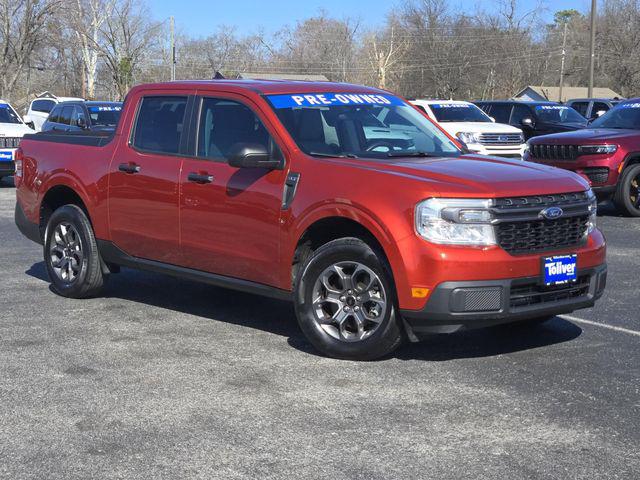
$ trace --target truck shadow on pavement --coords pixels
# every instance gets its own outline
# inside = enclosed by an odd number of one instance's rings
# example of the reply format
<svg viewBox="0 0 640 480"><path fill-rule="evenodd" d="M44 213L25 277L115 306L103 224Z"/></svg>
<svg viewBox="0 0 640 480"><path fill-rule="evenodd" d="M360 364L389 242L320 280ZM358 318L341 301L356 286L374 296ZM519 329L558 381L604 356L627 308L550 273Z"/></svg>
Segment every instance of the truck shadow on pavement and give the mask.
<svg viewBox="0 0 640 480"><path fill-rule="evenodd" d="M197 316L206 319L251 328L286 337L290 346L311 355L320 355L306 339L300 331L296 321L293 307L290 303L166 276L136 270L122 269L122 273L115 275L109 280L99 301L106 299L120 299L179 313ZM406 344L384 360L395 358L403 360L445 361L454 359L487 357L544 347L573 340L581 335L582 329L567 320L557 317L542 325L521 329L508 326L496 327L430 336L418 343ZM45 282L49 282L44 262L38 262L24 273ZM127 315L122 305L107 301L104 306L105 318L114 314L120 316ZM154 315L155 321L162 321L163 315ZM166 321L176 321L169 315Z"/></svg>

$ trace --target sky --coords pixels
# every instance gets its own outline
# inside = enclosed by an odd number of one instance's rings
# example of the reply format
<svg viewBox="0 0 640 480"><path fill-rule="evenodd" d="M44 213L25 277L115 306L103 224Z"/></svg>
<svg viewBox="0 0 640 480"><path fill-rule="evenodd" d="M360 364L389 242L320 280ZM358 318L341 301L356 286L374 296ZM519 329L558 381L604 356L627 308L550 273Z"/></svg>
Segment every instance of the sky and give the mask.
<svg viewBox="0 0 640 480"><path fill-rule="evenodd" d="M332 16L338 18L353 17L360 18L363 24L372 27L382 23L390 10L403 4L404 0L206 0L147 0L152 13L156 20L163 20L173 15L176 20L177 30L196 37L205 36L215 31L218 25L235 26L239 34L245 33L249 34L260 30L271 34L286 25L295 25L296 21L316 15L322 8ZM586 11L590 4L590 0L542 0L546 7L545 16L551 20L554 11L571 8ZM477 6L488 11L497 5L498 0L451 0L451 4L460 9L468 8L472 10ZM539 0L519 0L523 10L532 9Z"/></svg>

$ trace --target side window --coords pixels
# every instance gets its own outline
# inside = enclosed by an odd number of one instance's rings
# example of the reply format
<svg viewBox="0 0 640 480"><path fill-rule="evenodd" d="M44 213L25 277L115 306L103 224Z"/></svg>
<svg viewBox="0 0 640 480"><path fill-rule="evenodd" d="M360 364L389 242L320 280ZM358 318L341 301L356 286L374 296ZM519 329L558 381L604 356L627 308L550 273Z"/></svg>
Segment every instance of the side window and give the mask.
<svg viewBox="0 0 640 480"><path fill-rule="evenodd" d="M79 124L78 120L80 117L84 117L84 113L80 107L75 105L71 119L71 125L74 126L79 126Z"/></svg>
<svg viewBox="0 0 640 480"><path fill-rule="evenodd" d="M184 117L187 101L187 96L155 96L143 98L139 108L133 135L132 144L135 148L147 151L170 154L178 154L183 130Z"/></svg>
<svg viewBox="0 0 640 480"><path fill-rule="evenodd" d="M514 105L510 123L513 125L520 125L523 119L528 118L533 119L533 115L530 108L525 105Z"/></svg>
<svg viewBox="0 0 640 480"><path fill-rule="evenodd" d="M55 107L51 112L47 120L47 121L55 123L58 123L62 107Z"/></svg>
<svg viewBox="0 0 640 480"><path fill-rule="evenodd" d="M198 146L197 155L204 158L215 159L228 159L232 147L239 143L251 143L263 145L269 151L273 146L270 135L260 120L252 110L239 102L224 99L206 98L202 100L198 138Z"/></svg>
<svg viewBox="0 0 640 480"><path fill-rule="evenodd" d="M602 102L594 102L592 109L591 116L595 118L597 118L597 113L600 112L607 112L610 108L611 107L607 104ZM578 112L581 113L582 115L582 112ZM584 113L583 116L585 116Z"/></svg>
<svg viewBox="0 0 640 480"><path fill-rule="evenodd" d="M509 119L511 111L511 105L507 104L492 104L491 107L490 112L487 112L490 116L494 118L497 123L509 124Z"/></svg>
<svg viewBox="0 0 640 480"><path fill-rule="evenodd" d="M74 107L72 106L67 106L63 107L57 123L68 125L70 125L71 121L71 117L73 112Z"/></svg>
<svg viewBox="0 0 640 480"><path fill-rule="evenodd" d="M51 100L34 100L31 106L31 110L39 112L48 113L52 110L56 103L55 101Z"/></svg>
<svg viewBox="0 0 640 480"><path fill-rule="evenodd" d="M570 106L583 116L586 117L587 115L588 108L589 104L588 102L574 102L569 105Z"/></svg>

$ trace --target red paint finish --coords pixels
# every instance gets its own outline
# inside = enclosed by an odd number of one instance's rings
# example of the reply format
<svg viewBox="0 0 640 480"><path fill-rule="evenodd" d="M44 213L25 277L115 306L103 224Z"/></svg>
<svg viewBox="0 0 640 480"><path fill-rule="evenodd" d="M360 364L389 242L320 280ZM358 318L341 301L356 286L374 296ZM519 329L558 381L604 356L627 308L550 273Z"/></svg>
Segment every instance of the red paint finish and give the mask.
<svg viewBox="0 0 640 480"><path fill-rule="evenodd" d="M114 242L127 253L291 290L292 259L300 238L314 222L331 217L347 218L362 225L379 241L390 264L402 309L421 309L428 299L411 297L411 287L433 288L444 281L499 279L540 275L540 254L513 256L498 247L470 248L434 245L417 236L414 229L415 204L430 197L494 198L585 191L589 183L573 174L542 165L468 155L458 158L421 158L378 160L309 157L299 150L262 95L279 93L380 92L366 87L329 83L246 81L204 81L138 86L129 93L114 139L102 148L34 141L26 138L23 142L25 178L18 190L18 199L30 220L39 222L40 203L49 189L62 184L74 190L85 203L98 238ZM206 160L195 155L167 156L137 152L128 144L137 107L143 95L184 94L230 98L246 105L256 113L285 155L284 170L237 169L218 159ZM596 266L605 263L605 241L600 231L592 232L586 245L570 250L578 253L578 268ZM301 174L295 201L288 210L281 210L284 182L289 171ZM192 173L212 175L211 183L191 183L187 176ZM141 166L140 172L133 175L118 171L121 162Z"/></svg>

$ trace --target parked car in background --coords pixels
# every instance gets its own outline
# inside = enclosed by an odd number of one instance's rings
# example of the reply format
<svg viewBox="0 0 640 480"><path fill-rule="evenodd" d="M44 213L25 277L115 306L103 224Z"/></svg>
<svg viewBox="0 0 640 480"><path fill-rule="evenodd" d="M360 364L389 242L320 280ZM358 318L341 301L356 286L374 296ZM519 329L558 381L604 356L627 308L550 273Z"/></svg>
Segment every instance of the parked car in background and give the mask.
<svg viewBox="0 0 640 480"><path fill-rule="evenodd" d="M584 117L590 120L594 120L604 114L624 100L618 98L614 99L594 98L584 98L582 99L572 99L565 102L565 105L573 108Z"/></svg>
<svg viewBox="0 0 640 480"><path fill-rule="evenodd" d="M525 156L526 160L555 166L573 171L588 179L594 192L601 200L611 198L620 211L628 215L640 217L640 98L625 101L591 123L590 127L579 131L537 137L529 141L529 149Z"/></svg>
<svg viewBox="0 0 640 480"><path fill-rule="evenodd" d="M108 274L125 265L293 301L301 330L318 350L329 356L352 359L376 359L396 349L406 337L414 341L424 334L516 322L531 325L558 315L594 305L606 286L605 238L596 227L596 203L587 181L569 172L536 164L466 153L435 124L402 99L383 90L343 83L272 81L213 80L135 86L128 94L121 121L112 136L41 133L27 136L16 154L16 222L23 235L43 245L44 261L54 292L66 297L83 298L98 295ZM376 117L387 128L364 127L361 118Z"/></svg>
<svg viewBox="0 0 640 480"><path fill-rule="evenodd" d="M41 131L43 125L56 104L66 101L81 101L84 99L73 97L44 97L42 98L37 98L32 101L27 112L24 117L24 122L30 127L37 132Z"/></svg>
<svg viewBox="0 0 640 480"><path fill-rule="evenodd" d="M122 108L122 102L80 101L67 101L56 105L45 122L42 126L42 132L55 131L73 132L86 131L90 131L97 132L114 130L119 120Z"/></svg>
<svg viewBox="0 0 640 480"><path fill-rule="evenodd" d="M14 108L6 101L0 99L0 179L5 176L9 176L14 174L14 157L15 151L24 135L33 132L23 121Z"/></svg>
<svg viewBox="0 0 640 480"><path fill-rule="evenodd" d="M576 130L587 126L587 120L572 108L555 102L527 102L511 100L503 101L479 101L473 102L498 123L505 123L522 129L526 139L540 135Z"/></svg>
<svg viewBox="0 0 640 480"><path fill-rule="evenodd" d="M425 100L417 99L410 102L426 113L429 117L440 125L447 133L463 142L471 152L486 155L491 155L514 158L522 158L525 147L524 133L519 129L507 124L497 123L473 103L463 101L443 100Z"/></svg>

